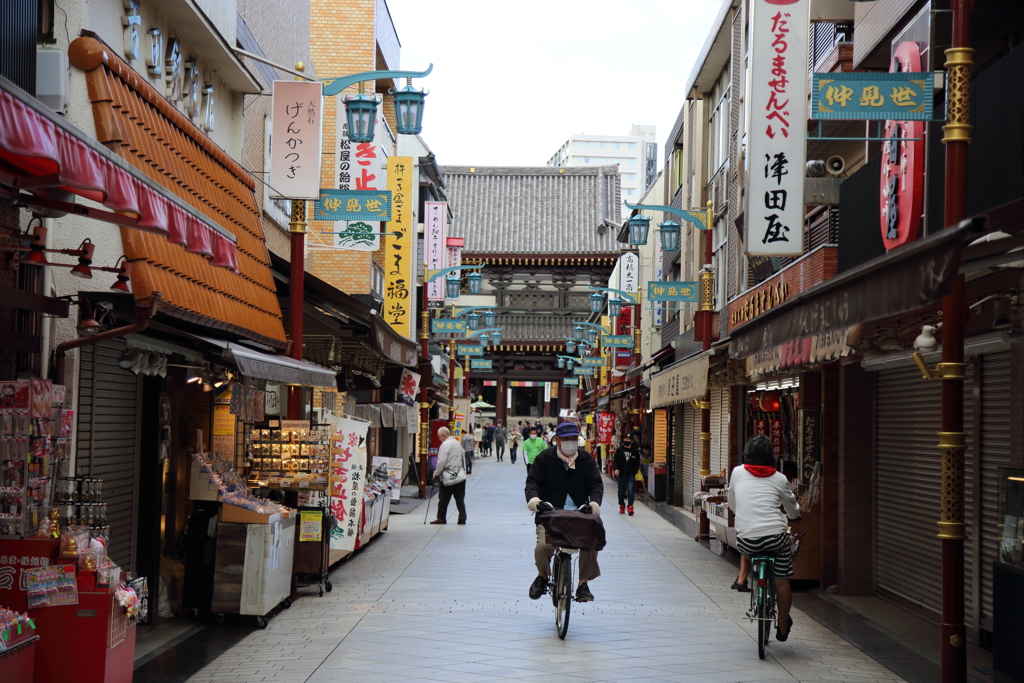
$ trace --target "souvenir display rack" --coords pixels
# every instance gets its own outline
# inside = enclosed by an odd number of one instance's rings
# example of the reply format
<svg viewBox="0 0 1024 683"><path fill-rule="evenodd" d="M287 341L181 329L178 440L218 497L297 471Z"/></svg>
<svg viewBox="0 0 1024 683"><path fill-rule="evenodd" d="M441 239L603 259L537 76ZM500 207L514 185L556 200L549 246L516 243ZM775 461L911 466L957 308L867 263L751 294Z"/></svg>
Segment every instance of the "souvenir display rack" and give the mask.
<svg viewBox="0 0 1024 683"><path fill-rule="evenodd" d="M248 477L248 487L255 489L284 489L318 491L326 491L330 458L330 425L312 424L308 421L270 420L263 424L245 424L244 445L246 452L246 459L251 468Z"/></svg>

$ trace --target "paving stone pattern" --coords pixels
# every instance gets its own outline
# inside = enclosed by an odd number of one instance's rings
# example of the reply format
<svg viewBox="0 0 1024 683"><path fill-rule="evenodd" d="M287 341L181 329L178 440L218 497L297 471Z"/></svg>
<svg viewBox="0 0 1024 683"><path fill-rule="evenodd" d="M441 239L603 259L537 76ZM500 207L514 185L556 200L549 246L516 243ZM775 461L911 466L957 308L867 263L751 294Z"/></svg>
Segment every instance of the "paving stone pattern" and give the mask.
<svg viewBox="0 0 1024 683"><path fill-rule="evenodd" d="M272 617L268 629L251 632L188 680L195 683L236 682L325 683L355 681L479 683L495 681L574 683L609 681L739 682L744 681L904 681L891 671L797 609L793 633L787 643L770 642L768 659L758 660L755 628L744 616L750 597L729 590L735 569L645 507L637 505L635 517L617 515L611 481L605 481L609 497L603 508L609 547L599 557L603 575L591 584L597 602L573 605L567 640L558 640L550 598L532 601L525 595L534 576L532 515L524 508L523 493L524 465L478 459L467 488L468 525L458 526L453 503L446 526L423 524L423 514L392 516L389 530L332 573L334 591L321 598L306 595ZM436 499L431 500L430 517L434 517Z"/></svg>

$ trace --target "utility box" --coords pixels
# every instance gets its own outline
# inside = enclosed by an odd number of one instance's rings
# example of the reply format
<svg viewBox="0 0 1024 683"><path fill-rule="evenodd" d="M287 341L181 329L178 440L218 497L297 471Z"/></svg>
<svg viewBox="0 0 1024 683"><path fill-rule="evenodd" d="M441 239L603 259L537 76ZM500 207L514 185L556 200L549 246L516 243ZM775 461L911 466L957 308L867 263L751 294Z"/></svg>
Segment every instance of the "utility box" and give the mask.
<svg viewBox="0 0 1024 683"><path fill-rule="evenodd" d="M38 49L36 53L36 98L56 112L62 113L66 111L69 100L69 63L67 53L61 50L45 49Z"/></svg>

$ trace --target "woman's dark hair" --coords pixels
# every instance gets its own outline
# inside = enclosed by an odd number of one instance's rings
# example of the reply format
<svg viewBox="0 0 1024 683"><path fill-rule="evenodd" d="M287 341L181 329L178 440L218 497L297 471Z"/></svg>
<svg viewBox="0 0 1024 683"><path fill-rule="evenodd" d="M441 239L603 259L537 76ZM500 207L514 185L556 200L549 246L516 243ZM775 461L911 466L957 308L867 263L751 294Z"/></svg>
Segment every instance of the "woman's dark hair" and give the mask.
<svg viewBox="0 0 1024 683"><path fill-rule="evenodd" d="M744 464L775 467L776 461L771 440L766 436L762 434L751 437L744 448L743 459Z"/></svg>

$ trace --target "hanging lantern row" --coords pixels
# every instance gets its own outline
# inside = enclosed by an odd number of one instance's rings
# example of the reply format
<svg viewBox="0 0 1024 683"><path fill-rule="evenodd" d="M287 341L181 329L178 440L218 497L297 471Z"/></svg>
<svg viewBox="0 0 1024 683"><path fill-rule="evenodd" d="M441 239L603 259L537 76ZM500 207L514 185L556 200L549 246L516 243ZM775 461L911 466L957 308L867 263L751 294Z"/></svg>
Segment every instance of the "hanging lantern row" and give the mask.
<svg viewBox="0 0 1024 683"><path fill-rule="evenodd" d="M344 98L349 139L360 143L373 142L375 135L375 125L379 102L375 94L364 94L364 83L359 83L359 95ZM394 100L397 122L397 133L405 135L416 135L422 131L423 104L426 92L415 90L411 84L411 78L407 78L407 86L397 91L390 90Z"/></svg>

